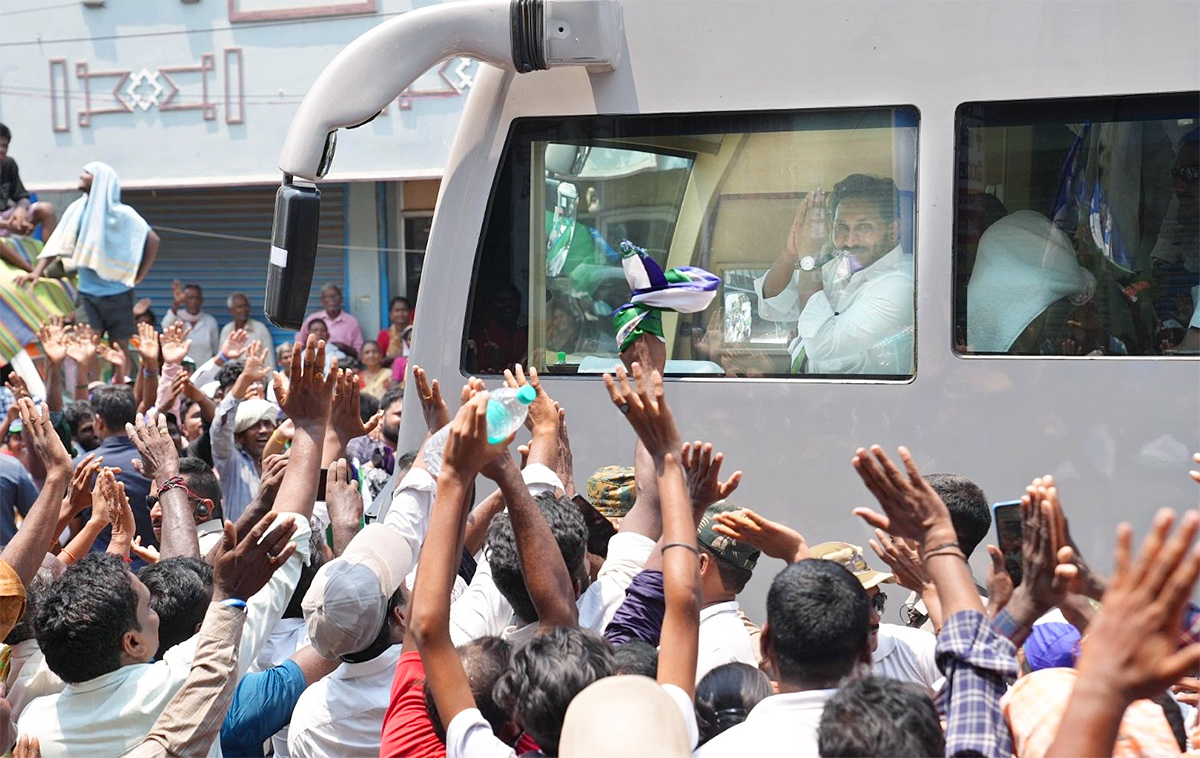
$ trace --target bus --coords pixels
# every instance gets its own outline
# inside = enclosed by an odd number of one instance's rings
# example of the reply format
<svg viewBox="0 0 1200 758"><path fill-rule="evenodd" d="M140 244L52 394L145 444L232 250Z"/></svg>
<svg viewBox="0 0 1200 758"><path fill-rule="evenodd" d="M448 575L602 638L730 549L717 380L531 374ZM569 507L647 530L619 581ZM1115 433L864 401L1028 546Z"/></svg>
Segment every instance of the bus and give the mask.
<svg viewBox="0 0 1200 758"><path fill-rule="evenodd" d="M836 539L865 545L871 534L850 509L873 503L849 463L859 445L909 446L924 473L953 472L978 482L992 502L1018 498L1033 476L1055 475L1077 546L1094 566L1110 568L1115 525L1127 519L1142 533L1157 507L1194 508L1200 499L1187 471L1200 439L1196 133L1200 122L1200 4L1193 2L843 2L763 0L483 0L421 9L384 23L344 49L308 92L285 142L271 274L272 319L293 320L305 307L289 295L288 276L303 276L305 225L322 176L337 179L333 134L364 121L438 60L458 54L482 60L442 181L424 267L411 358L452 392L471 374L494 378L515 361L538 368L549 394L566 406L577 480L606 464L631 465L634 436L606 397L600 375L618 361L611 313L631 297L622 266L622 241L642 249L662 267L697 266L719 280L710 304L698 313L664 313L668 396L685 440L710 440L745 477L731 501L798 528L811 544ZM888 187L892 200L876 204L875 234L842 217L856 182ZM884 327L838 328L885 279ZM403 416L401 447L416 449L425 431L420 413ZM761 600L774 570L760 571L746 592ZM971 560L977 578L986 574L986 551ZM824 310L810 314L814 279Z"/></svg>

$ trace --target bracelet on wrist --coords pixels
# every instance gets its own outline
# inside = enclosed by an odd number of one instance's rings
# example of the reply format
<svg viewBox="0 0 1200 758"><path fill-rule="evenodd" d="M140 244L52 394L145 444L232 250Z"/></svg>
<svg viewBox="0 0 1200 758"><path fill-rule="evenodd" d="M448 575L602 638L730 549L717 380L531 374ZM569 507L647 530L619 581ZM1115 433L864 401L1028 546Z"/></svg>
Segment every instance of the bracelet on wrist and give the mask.
<svg viewBox="0 0 1200 758"><path fill-rule="evenodd" d="M664 552L668 549L678 547L686 549L694 553L699 557L699 551L696 546L688 543L680 542L670 542L672 543L667 543L662 546L661 551Z"/></svg>
<svg viewBox="0 0 1200 758"><path fill-rule="evenodd" d="M183 476L175 476L168 479L159 486L158 491L159 499L169 490L177 488L187 490L187 489Z"/></svg>
<svg viewBox="0 0 1200 758"><path fill-rule="evenodd" d="M237 608L243 611L246 611L247 607L246 601L235 597L231 597L220 601L220 604L225 606Z"/></svg>

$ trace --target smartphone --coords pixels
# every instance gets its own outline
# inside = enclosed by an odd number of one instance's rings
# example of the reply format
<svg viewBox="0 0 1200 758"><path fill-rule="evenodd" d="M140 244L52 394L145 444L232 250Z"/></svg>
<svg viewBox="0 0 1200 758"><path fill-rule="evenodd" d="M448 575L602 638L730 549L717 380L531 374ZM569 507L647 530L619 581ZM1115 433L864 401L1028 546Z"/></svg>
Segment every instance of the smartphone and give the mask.
<svg viewBox="0 0 1200 758"><path fill-rule="evenodd" d="M327 501L326 493L328 474L328 469L324 467L320 469L316 499L318 501ZM349 468L349 477L351 482L359 482L358 468L351 464Z"/></svg>
<svg viewBox="0 0 1200 758"><path fill-rule="evenodd" d="M583 496L576 494L573 498L574 503L584 517L588 532L587 550L591 553L606 558L608 542L617 532L610 522Z"/></svg>
<svg viewBox="0 0 1200 758"><path fill-rule="evenodd" d="M1022 504L1019 499L994 503L993 511L999 542L999 547L1003 554L1006 569L1016 586L1020 584L1022 579L1022 544L1023 540L1022 519Z"/></svg>

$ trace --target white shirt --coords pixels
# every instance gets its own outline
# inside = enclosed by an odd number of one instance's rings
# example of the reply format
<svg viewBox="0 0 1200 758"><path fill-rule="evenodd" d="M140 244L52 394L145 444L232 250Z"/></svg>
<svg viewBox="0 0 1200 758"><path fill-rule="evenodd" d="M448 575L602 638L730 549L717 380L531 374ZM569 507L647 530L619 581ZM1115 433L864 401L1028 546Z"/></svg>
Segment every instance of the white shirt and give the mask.
<svg viewBox="0 0 1200 758"><path fill-rule="evenodd" d="M253 500L260 486L261 476L253 458L238 446L235 439L236 415L241 400L231 392L223 397L217 407L210 431L210 439L213 458L222 494L222 509L226 519L235 521Z"/></svg>
<svg viewBox="0 0 1200 758"><path fill-rule="evenodd" d="M817 758L819 754L818 728L825 703L837 692L836 688L775 695L765 698L752 708L745 721L723 732L698 749L693 758L747 758L751 756L771 756L775 758Z"/></svg>
<svg viewBox="0 0 1200 758"><path fill-rule="evenodd" d="M936 637L930 632L892 624L880 624L877 649L872 653L872 673L898 681L913 683L923 687L931 698L939 691L944 683L944 678L936 664Z"/></svg>
<svg viewBox="0 0 1200 758"><path fill-rule="evenodd" d="M302 693L294 709L289 729L288 746L290 754L298 758L333 756L340 758L378 758L383 720L389 703L395 668L401 653L401 645L396 643L375 659L360 663L343 663L330 674L312 685Z"/></svg>
<svg viewBox="0 0 1200 758"><path fill-rule="evenodd" d="M446 730L447 758L516 758L515 750L494 735L490 726L477 708L462 711L452 719ZM673 700L683 716L691 746L697 745L699 734L692 700L683 690L673 685L662 685L664 690Z"/></svg>
<svg viewBox="0 0 1200 758"><path fill-rule="evenodd" d="M913 307L914 286L912 257L897 246L876 262L852 274L843 289L837 279L844 260L836 256L821 267L823 289L809 297L802 311L799 306L800 271L794 272L788 286L775 296L763 297L764 276L754 281L760 316L768 321L797 321L799 335L788 348L794 361L803 349L806 359L804 374L908 374L912 372L914 348Z"/></svg>
<svg viewBox="0 0 1200 758"><path fill-rule="evenodd" d="M10 667L10 671L7 681L7 699L10 703L12 716L14 722L19 718L26 705L36 698L57 693L65 687L65 683L45 665L43 656L34 637L15 646Z"/></svg>
<svg viewBox="0 0 1200 758"><path fill-rule="evenodd" d="M164 329L181 320L190 327L186 338L192 341L187 354L198 365L202 364L214 357L220 348L219 334L220 330L216 320L212 315L202 312L199 317L194 323L187 320L179 318L175 311L168 310L163 319L162 324Z"/></svg>
<svg viewBox="0 0 1200 758"><path fill-rule="evenodd" d="M268 350L265 363L272 371L276 369L276 354L274 348L274 339L268 327L261 322L254 319L248 319L246 325L242 328L248 333L248 342L257 340ZM235 329L235 323L231 321L222 327L219 334L218 349Z"/></svg>
<svg viewBox="0 0 1200 758"><path fill-rule="evenodd" d="M699 641L696 677L697 684L710 670L727 663L740 662L757 668L757 662L751 637L739 614L739 603L735 600L710 605L700 610L699 617Z"/></svg>
<svg viewBox="0 0 1200 758"><path fill-rule="evenodd" d="M68 684L60 693L38 698L27 705L18 722L18 732L40 739L42 758L111 758L127 752L142 742L167 704L189 676L197 641L195 635L168 650L162 660L153 663L127 665L79 684ZM239 655L239 674L245 672L287 606L298 581L302 564L308 560L310 529L304 519L297 519L297 530L292 540L297 544L296 553L276 571L263 589L248 601L247 615ZM220 756L219 740L208 755Z"/></svg>
<svg viewBox="0 0 1200 758"><path fill-rule="evenodd" d="M219 519L214 518L196 525L196 529L199 547L199 554L201 558L206 557L212 549L222 542L224 533L223 522Z"/></svg>

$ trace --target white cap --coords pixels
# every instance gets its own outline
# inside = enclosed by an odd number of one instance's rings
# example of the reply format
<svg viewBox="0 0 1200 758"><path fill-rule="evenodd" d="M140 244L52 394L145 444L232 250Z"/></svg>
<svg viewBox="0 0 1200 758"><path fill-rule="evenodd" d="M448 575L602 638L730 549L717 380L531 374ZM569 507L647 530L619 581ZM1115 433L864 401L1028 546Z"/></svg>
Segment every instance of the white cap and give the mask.
<svg viewBox="0 0 1200 758"><path fill-rule="evenodd" d="M388 601L400 586L413 563L412 553L404 539L392 529L381 524L371 524L358 533L341 556L327 563L319 569L302 603L308 633L314 648L324 657L335 658L363 651L376 639L385 621Z"/></svg>
<svg viewBox="0 0 1200 758"><path fill-rule="evenodd" d="M692 753L688 730L680 707L668 692L653 679L636 675L608 676L592 683L572 699L565 715L561 732L558 755L564 758L641 758L645 756L688 758ZM611 712L615 704L620 704L620 727L614 729L612 721L602 716Z"/></svg>

